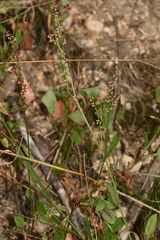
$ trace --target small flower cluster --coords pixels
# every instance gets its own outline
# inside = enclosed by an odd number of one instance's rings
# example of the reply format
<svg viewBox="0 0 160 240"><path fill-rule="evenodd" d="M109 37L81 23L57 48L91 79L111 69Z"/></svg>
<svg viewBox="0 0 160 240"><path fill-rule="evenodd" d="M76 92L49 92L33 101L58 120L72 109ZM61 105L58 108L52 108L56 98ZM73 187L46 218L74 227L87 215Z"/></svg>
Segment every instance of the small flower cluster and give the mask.
<svg viewBox="0 0 160 240"><path fill-rule="evenodd" d="M55 42L53 43L57 46L59 58L61 60L60 65L65 82L67 80L70 74L69 75L69 70L67 62L67 59L65 54L64 47L66 43L66 42L63 36L63 31L60 17L59 17L57 9L56 8L53 16L54 20L54 34L51 34L47 37L49 38L49 42Z"/></svg>
<svg viewBox="0 0 160 240"><path fill-rule="evenodd" d="M54 32L53 34L49 34L48 36L49 40L49 42L54 42L55 44L59 49L60 50L62 51L63 48L66 43L66 42L63 36L63 31L61 21L59 16L58 13L57 9L55 9L54 16L53 14L54 18Z"/></svg>
<svg viewBox="0 0 160 240"><path fill-rule="evenodd" d="M16 54L19 46L18 45L16 41L16 37L15 36L11 34L7 31L6 33L6 37L8 40L10 44L12 51L10 57L11 62L13 59L13 61L16 60Z"/></svg>
<svg viewBox="0 0 160 240"><path fill-rule="evenodd" d="M10 44L12 51L11 50L10 60L13 61L17 61L17 63L13 69L12 71L15 73L18 79L17 83L20 88L20 97L23 102L27 107L31 105L35 98L35 96L31 87L27 80L26 80L24 75L23 72L22 66L19 64L17 56L18 44L17 44L15 36L8 32L7 31L6 36ZM6 70L7 68L9 66L6 66Z"/></svg>
<svg viewBox="0 0 160 240"><path fill-rule="evenodd" d="M96 120L96 124L100 126L104 125L103 124L103 122L104 120L113 109L113 105L111 101L109 100L107 100L103 103L101 103L95 102L93 98L90 98L89 101L91 106L95 109L95 113L98 119Z"/></svg>
<svg viewBox="0 0 160 240"><path fill-rule="evenodd" d="M6 60L8 60L7 64L5 61L3 65L4 69L4 72L10 72L12 68L9 63L9 61L15 61L16 59L16 54L18 47L17 42L16 44L16 39L14 35L9 33L9 31L6 31L5 35L10 47L11 48L7 49L7 52L9 52L8 57L10 57Z"/></svg>

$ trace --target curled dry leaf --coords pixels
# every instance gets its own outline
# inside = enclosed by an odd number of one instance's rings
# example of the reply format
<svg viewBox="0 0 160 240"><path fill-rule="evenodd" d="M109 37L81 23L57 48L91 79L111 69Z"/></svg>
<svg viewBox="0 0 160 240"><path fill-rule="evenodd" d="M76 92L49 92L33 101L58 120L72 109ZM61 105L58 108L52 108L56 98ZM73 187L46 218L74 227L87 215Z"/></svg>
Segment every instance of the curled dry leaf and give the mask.
<svg viewBox="0 0 160 240"><path fill-rule="evenodd" d="M70 98L70 103L69 108L70 112L72 112L76 110L76 103L74 99L72 98Z"/></svg>
<svg viewBox="0 0 160 240"><path fill-rule="evenodd" d="M64 114L65 105L63 101L61 100L60 100L56 102L55 111L54 116L53 116L55 120L55 121L59 121L63 118Z"/></svg>
<svg viewBox="0 0 160 240"><path fill-rule="evenodd" d="M139 172L142 166L142 161L137 162L131 169L130 172L134 173L135 172Z"/></svg>
<svg viewBox="0 0 160 240"><path fill-rule="evenodd" d="M124 231L120 232L120 239L122 240L126 240L130 239L131 235L132 237L133 235L135 240L140 240L139 235L138 237L137 233L130 231L126 230L122 230Z"/></svg>
<svg viewBox="0 0 160 240"><path fill-rule="evenodd" d="M62 119L64 115L65 105L65 104L62 100L60 100L56 102L55 111L54 116L53 116L56 122L57 121L63 120ZM72 98L70 98L69 101L69 112L72 113L76 111L76 107L77 107L76 101ZM78 100L83 100L84 104L86 104L84 99L82 95L81 97L80 93L77 97ZM82 125L84 124L82 121Z"/></svg>
<svg viewBox="0 0 160 240"><path fill-rule="evenodd" d="M122 158L122 162L125 169L129 169L133 167L135 162L134 158L133 158L130 156L126 154L123 154Z"/></svg>
<svg viewBox="0 0 160 240"><path fill-rule="evenodd" d="M54 116L55 121L59 121L62 120L62 119L64 115L65 105L63 101L61 100L60 100L56 102L55 111L53 118ZM75 103L74 99L70 98L69 107L69 111L71 112L75 111L76 107L76 101Z"/></svg>

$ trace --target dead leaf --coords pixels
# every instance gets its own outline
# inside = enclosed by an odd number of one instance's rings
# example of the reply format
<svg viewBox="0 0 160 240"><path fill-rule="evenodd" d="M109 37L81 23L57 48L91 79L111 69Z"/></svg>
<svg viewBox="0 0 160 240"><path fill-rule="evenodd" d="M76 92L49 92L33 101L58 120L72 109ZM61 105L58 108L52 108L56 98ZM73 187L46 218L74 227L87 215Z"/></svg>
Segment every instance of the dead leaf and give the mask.
<svg viewBox="0 0 160 240"><path fill-rule="evenodd" d="M70 102L69 108L70 112L72 112L76 110L76 101L72 98L71 97Z"/></svg>
<svg viewBox="0 0 160 240"><path fill-rule="evenodd" d="M136 163L130 170L131 173L138 172L139 172L142 165L142 161L140 161Z"/></svg>
<svg viewBox="0 0 160 240"><path fill-rule="evenodd" d="M122 162L125 169L129 169L133 167L135 163L135 159L132 157L126 154L123 154L122 158Z"/></svg>
<svg viewBox="0 0 160 240"><path fill-rule="evenodd" d="M58 121L62 119L64 115L65 104L64 103L62 100L60 100L56 102L55 110L54 117L55 121Z"/></svg>
<svg viewBox="0 0 160 240"><path fill-rule="evenodd" d="M0 112L8 116L9 116L9 113L4 103L5 102L0 102Z"/></svg>
<svg viewBox="0 0 160 240"><path fill-rule="evenodd" d="M32 48L32 41L31 30L31 26L28 22L22 23L24 22L18 24L18 28L21 32L23 37L22 36L21 49L26 50L31 50Z"/></svg>
<svg viewBox="0 0 160 240"><path fill-rule="evenodd" d="M67 233L66 238L65 240L74 240L75 239L72 235L71 233Z"/></svg>

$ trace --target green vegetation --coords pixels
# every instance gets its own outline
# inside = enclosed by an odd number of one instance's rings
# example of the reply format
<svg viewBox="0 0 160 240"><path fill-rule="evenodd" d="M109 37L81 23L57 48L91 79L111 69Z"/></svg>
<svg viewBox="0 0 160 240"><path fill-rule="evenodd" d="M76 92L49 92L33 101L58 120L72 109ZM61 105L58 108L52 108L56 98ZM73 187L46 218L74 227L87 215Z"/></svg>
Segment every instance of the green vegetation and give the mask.
<svg viewBox="0 0 160 240"><path fill-rule="evenodd" d="M12 224L10 228L14 236L21 240L19 234L28 239L38 239L45 240L49 239L62 240L82 239L91 240L123 240L123 233L129 228L126 239L158 239L159 216L160 210L157 204L158 200L153 201L155 194L148 191L146 200L137 182L132 187L132 176L126 174L127 170L122 171L118 169L118 161L116 157L120 152L124 152L126 147L129 142L127 132L130 126L130 122L136 114L135 128L143 123L136 117L142 112L135 100L133 109L129 110L120 104L120 96L116 93L112 95L116 90L120 75L116 75L113 85L105 99L100 100L101 90L99 86L89 86L77 87L72 73L72 69L65 50L67 44L63 30L63 21L66 13L65 8L69 5L69 0L61 0L61 4L54 9L51 1L48 1L47 8L50 14L52 31L49 35L48 40L57 57L57 67L65 84L61 87L56 89L50 87L42 91L35 97L32 89L25 78L22 64L19 58L19 52L24 42L24 34L18 23L22 20L18 15L15 21L16 26L11 33L6 23L0 23L0 70L1 74L0 103L0 159L3 165L12 166L14 173L11 179L15 183L16 199L21 195L17 203L17 208L12 215ZM152 157L152 162L159 161L159 152L158 145L160 130L158 116L153 114L153 109L147 108L147 103L142 114L144 127L140 133L143 140L143 146L139 150L139 155L129 154L142 162L148 157ZM130 195L135 202L144 207L147 217L144 225L139 233L136 226L130 228L128 220L123 211L123 202L131 200ZM32 131L39 137L37 128L34 114L38 118L39 112L45 119L44 126L49 120L52 127L51 132L46 134L38 147L33 144L30 136ZM10 72L15 74L17 81L14 95L5 97L5 85L3 80ZM150 99L156 104L160 104L160 86L157 86ZM47 137L50 151L44 156L42 143ZM98 168L94 169L93 157L97 152ZM70 195L68 200L64 192L67 187ZM147 178L153 177L152 173L148 172ZM140 193L134 189L136 184ZM3 234L0 239L6 239ZM94 133L98 131L98 138ZM159 177L159 171L155 177ZM53 188L51 181L54 181ZM43 230L38 232L39 228Z"/></svg>

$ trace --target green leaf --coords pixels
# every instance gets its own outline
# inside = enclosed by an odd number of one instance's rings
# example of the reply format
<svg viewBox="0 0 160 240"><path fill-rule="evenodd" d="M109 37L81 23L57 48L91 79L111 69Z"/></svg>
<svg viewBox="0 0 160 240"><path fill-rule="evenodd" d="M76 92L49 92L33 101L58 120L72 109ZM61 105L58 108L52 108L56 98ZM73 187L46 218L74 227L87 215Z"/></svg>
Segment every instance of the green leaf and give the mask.
<svg viewBox="0 0 160 240"><path fill-rule="evenodd" d="M158 103L160 103L160 87L159 85L156 89L155 98Z"/></svg>
<svg viewBox="0 0 160 240"><path fill-rule="evenodd" d="M18 28L15 33L16 41L17 44L19 45L21 43L22 39L22 35L20 30Z"/></svg>
<svg viewBox="0 0 160 240"><path fill-rule="evenodd" d="M115 149L120 140L120 134L118 133L116 133L113 137L109 146L109 147L105 153L105 158L109 157Z"/></svg>
<svg viewBox="0 0 160 240"><path fill-rule="evenodd" d="M54 240L65 240L65 236L63 231L61 230L57 230L59 231L56 231L54 238Z"/></svg>
<svg viewBox="0 0 160 240"><path fill-rule="evenodd" d="M80 92L83 96L84 94L89 98L94 98L94 99L98 97L100 92L99 89L99 87L90 87L92 88L81 89Z"/></svg>
<svg viewBox="0 0 160 240"><path fill-rule="evenodd" d="M69 116L70 119L77 124L81 125L85 123L84 119L80 111L79 110L75 110L77 111L72 112Z"/></svg>
<svg viewBox="0 0 160 240"><path fill-rule="evenodd" d="M48 223L50 221L49 216L48 214L41 214L40 216L39 214L39 219L44 222Z"/></svg>
<svg viewBox="0 0 160 240"><path fill-rule="evenodd" d="M148 219L147 224L145 228L145 235L147 239L147 240L151 238L152 236L153 238L153 235L157 226L157 214L154 214Z"/></svg>
<svg viewBox="0 0 160 240"><path fill-rule="evenodd" d="M50 195L47 190L43 184L42 180L41 179L36 173L33 168L30 162L26 161L23 160L23 163L25 167L26 167L32 178L34 182L38 187L40 190L45 196L45 197L51 201L52 201L52 199Z"/></svg>
<svg viewBox="0 0 160 240"><path fill-rule="evenodd" d="M160 149L158 149L157 154L157 160L160 161Z"/></svg>
<svg viewBox="0 0 160 240"><path fill-rule="evenodd" d="M42 236L42 240L48 240L48 236L45 234Z"/></svg>
<svg viewBox="0 0 160 240"><path fill-rule="evenodd" d="M106 187L112 200L115 205L115 206L119 206L119 198L116 188L111 184L113 183L105 183L105 187Z"/></svg>
<svg viewBox="0 0 160 240"><path fill-rule="evenodd" d="M0 53L3 57L4 51L4 50L2 46L0 46Z"/></svg>
<svg viewBox="0 0 160 240"><path fill-rule="evenodd" d="M107 207L105 206L107 205L106 202L107 201L101 198L96 198L94 202L94 204L96 208L96 210L97 212L102 210Z"/></svg>
<svg viewBox="0 0 160 240"><path fill-rule="evenodd" d="M67 167L67 164L63 162L61 163L54 163L53 165L58 167L65 168ZM59 175L63 173L61 170L56 169L52 169L52 171L55 175Z"/></svg>
<svg viewBox="0 0 160 240"><path fill-rule="evenodd" d="M61 20L62 22L66 20L68 16L69 15L65 13L61 16Z"/></svg>
<svg viewBox="0 0 160 240"><path fill-rule="evenodd" d="M110 200L106 201L106 209L111 210L115 209L115 205L111 202L113 201L108 201Z"/></svg>
<svg viewBox="0 0 160 240"><path fill-rule="evenodd" d="M87 217L85 217L84 222L84 232L87 240L92 240L91 229L91 227L89 221Z"/></svg>
<svg viewBox="0 0 160 240"><path fill-rule="evenodd" d="M83 140L85 133L85 132L84 128L83 128L79 126L80 127L74 127L71 131L71 139L73 143L78 144Z"/></svg>
<svg viewBox="0 0 160 240"><path fill-rule="evenodd" d="M8 43L5 41L4 44L3 48L5 52L6 53L9 47Z"/></svg>
<svg viewBox="0 0 160 240"><path fill-rule="evenodd" d="M68 4L68 0L61 0L62 7L64 7Z"/></svg>
<svg viewBox="0 0 160 240"><path fill-rule="evenodd" d="M114 224L113 226L112 224L112 228L114 232L117 232L124 226L124 222L123 218L117 218Z"/></svg>
<svg viewBox="0 0 160 240"><path fill-rule="evenodd" d="M125 119L125 111L121 111L119 110L116 115L116 120L120 121Z"/></svg>
<svg viewBox="0 0 160 240"><path fill-rule="evenodd" d="M52 215L50 218L51 222L55 225L59 225L61 222L61 220L59 219L60 218L55 215Z"/></svg>
<svg viewBox="0 0 160 240"><path fill-rule="evenodd" d="M43 214L41 215L47 214L47 211L44 205L42 200L40 199L39 198L36 205L37 209L37 210L40 215Z"/></svg>
<svg viewBox="0 0 160 240"><path fill-rule="evenodd" d="M3 47L0 47L0 54L3 58L4 52L4 51ZM2 65L1 67L3 67Z"/></svg>
<svg viewBox="0 0 160 240"><path fill-rule="evenodd" d="M6 30L0 22L0 33L5 33L6 31Z"/></svg>
<svg viewBox="0 0 160 240"><path fill-rule="evenodd" d="M105 229L103 234L104 238L104 240L109 240L107 239L112 240L119 240L119 238L113 230L112 232L112 228L110 225L110 228L106 227L106 229Z"/></svg>
<svg viewBox="0 0 160 240"><path fill-rule="evenodd" d="M6 121L7 126L11 132L14 132L18 129L19 125L18 121Z"/></svg>
<svg viewBox="0 0 160 240"><path fill-rule="evenodd" d="M116 217L114 211L102 211L101 215L102 215L103 218L106 222L110 224L114 224L116 220Z"/></svg>
<svg viewBox="0 0 160 240"><path fill-rule="evenodd" d="M17 227L24 228L26 225L26 223L23 216L21 215L17 215L15 216L14 217L14 221Z"/></svg>
<svg viewBox="0 0 160 240"><path fill-rule="evenodd" d="M0 72L1 74L5 72L5 66L0 66Z"/></svg>
<svg viewBox="0 0 160 240"><path fill-rule="evenodd" d="M59 204L54 204L54 208L57 210L59 211L57 212L66 212L66 210L64 206Z"/></svg>
<svg viewBox="0 0 160 240"><path fill-rule="evenodd" d="M30 187L29 189L26 189L25 194L26 198L29 199L33 199L34 191L34 189L33 191Z"/></svg>
<svg viewBox="0 0 160 240"><path fill-rule="evenodd" d="M8 148L9 146L9 142L7 138L5 137L4 136L1 140L1 145L2 143L3 147Z"/></svg>
<svg viewBox="0 0 160 240"><path fill-rule="evenodd" d="M112 104L110 101L108 101L104 103L101 109L101 105L99 111L100 113L101 111L100 115L100 118L102 122L102 126L106 129L111 129L113 120L113 117Z"/></svg>
<svg viewBox="0 0 160 240"><path fill-rule="evenodd" d="M43 97L42 100L41 100L46 107L48 111L51 115L53 115L55 111L56 102L56 100L57 102L56 97L53 91L51 90L50 90L46 92Z"/></svg>

